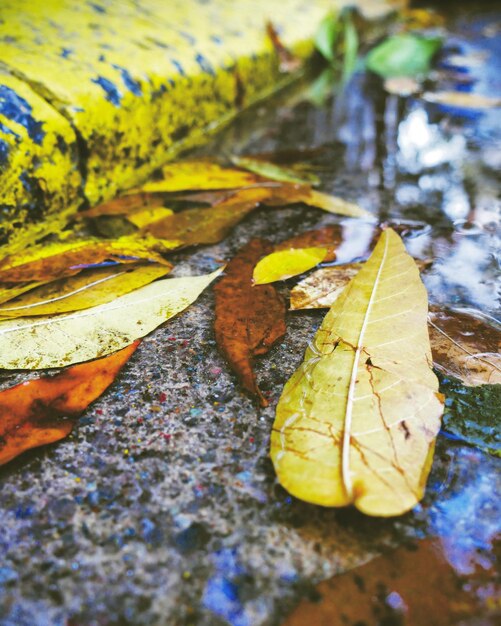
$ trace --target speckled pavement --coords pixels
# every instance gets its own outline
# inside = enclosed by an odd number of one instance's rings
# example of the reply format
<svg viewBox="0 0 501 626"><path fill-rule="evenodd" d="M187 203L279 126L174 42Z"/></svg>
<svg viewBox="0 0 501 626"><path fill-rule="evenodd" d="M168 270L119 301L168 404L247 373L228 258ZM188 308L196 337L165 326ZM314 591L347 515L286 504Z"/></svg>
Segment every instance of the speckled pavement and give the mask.
<svg viewBox="0 0 501 626"><path fill-rule="evenodd" d="M412 513L393 520L371 519L350 510L328 510L295 501L277 484L267 452L275 405L283 386L298 364L323 315L322 311L288 313L288 335L256 364L260 386L270 399L270 407L262 411L242 391L215 346L213 328L213 294L209 288L194 305L144 340L111 389L84 414L70 439L25 455L0 471L0 625L9 626L277 626L302 595L312 595L315 582L354 567L386 549L425 536L439 536L448 559L458 571L471 571L472 563L491 564L490 546L499 527L499 503L491 498L499 473L499 460L441 434L425 500ZM457 159L437 171L429 188L420 188L419 177L402 173L396 191L377 184L383 168L379 148L369 141L380 112L375 85L355 76L347 95L319 110L299 99L296 93L250 111L216 138L203 153L221 155L230 149L239 152L323 147L314 166L324 180L324 189L360 203L383 219L409 220L416 233L405 241L416 256L443 255L427 284L434 299L443 297L448 259L442 233L447 232L449 195L438 196L436 190L454 175ZM175 256L175 276L208 272L232 255L254 235L278 241L303 230L339 220L315 209L263 210L247 218L224 243ZM369 230L359 220L340 220L354 241L366 242ZM8 375L2 383L6 386L24 377ZM433 221L437 248L425 223ZM487 255L489 238L483 238L482 249ZM409 106L409 116L423 110ZM431 174L425 169L421 178L428 181Z"/></svg>

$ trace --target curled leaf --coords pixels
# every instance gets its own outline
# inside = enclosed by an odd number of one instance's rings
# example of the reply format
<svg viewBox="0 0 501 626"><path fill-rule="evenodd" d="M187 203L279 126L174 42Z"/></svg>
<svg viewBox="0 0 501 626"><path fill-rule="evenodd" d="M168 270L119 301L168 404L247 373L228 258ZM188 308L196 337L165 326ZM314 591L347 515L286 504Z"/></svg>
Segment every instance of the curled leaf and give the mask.
<svg viewBox="0 0 501 626"><path fill-rule="evenodd" d="M272 285L252 286L252 276L253 268L261 256L271 250L272 246L267 242L255 239L245 246L228 264L224 276L215 287L215 333L218 346L241 381L244 388L259 399L261 406L268 406L257 384L252 362L254 356L265 354L276 341L285 334L285 302Z"/></svg>
<svg viewBox="0 0 501 626"><path fill-rule="evenodd" d="M474 316L468 312L441 309L433 306L429 313L430 339L432 345L434 365L441 372L447 376L452 376L461 380L465 385L474 386L485 384L501 384L501 332L478 312Z"/></svg>
<svg viewBox="0 0 501 626"><path fill-rule="evenodd" d="M439 429L443 405L438 389L438 381L431 368L431 353L427 328L427 294L414 261L406 252L401 240L393 230L387 229L383 233L370 258L332 306L305 355L304 362L287 383L279 402L271 439L271 455L279 481L292 495L312 503L328 506L344 506L352 504L366 514L380 516L400 515L411 509L422 498L433 455L435 439Z"/></svg>
<svg viewBox="0 0 501 626"><path fill-rule="evenodd" d="M162 178L158 180L154 180L143 185L142 191L147 193L170 192L193 190L229 189L242 187L256 183L257 177L251 173L233 168L223 167L208 160L186 160L169 164L163 167L161 172Z"/></svg>
<svg viewBox="0 0 501 626"><path fill-rule="evenodd" d="M66 437L71 431L77 418L93 401L99 397L114 380L119 372L137 348L139 340L127 347L107 357L87 363L73 366L53 376L46 376L36 379L30 380L0 392L0 465L5 464L26 450L51 443Z"/></svg>
<svg viewBox="0 0 501 626"><path fill-rule="evenodd" d="M13 256L7 257L0 261L0 283L29 282L44 282L76 274L86 266L98 264L108 259L125 263L141 260L154 261L171 267L155 249L159 248L163 251L174 248L178 242L161 242L140 238L127 236L114 240L84 239L69 240L62 242L53 242L32 247Z"/></svg>
<svg viewBox="0 0 501 626"><path fill-rule="evenodd" d="M130 292L166 275L170 270L169 266L157 264L150 264L142 265L128 264L116 266L97 268L81 272L75 276L63 278L32 290L0 306L0 318L9 318L44 315L51 315L85 309L112 301L118 297Z"/></svg>
<svg viewBox="0 0 501 626"><path fill-rule="evenodd" d="M191 304L210 283L223 271L218 270L208 275L160 280L115 299L111 302L88 309L49 317L31 317L0 322L0 368L11 369L36 369L60 367L100 357L125 347L137 339L144 336Z"/></svg>

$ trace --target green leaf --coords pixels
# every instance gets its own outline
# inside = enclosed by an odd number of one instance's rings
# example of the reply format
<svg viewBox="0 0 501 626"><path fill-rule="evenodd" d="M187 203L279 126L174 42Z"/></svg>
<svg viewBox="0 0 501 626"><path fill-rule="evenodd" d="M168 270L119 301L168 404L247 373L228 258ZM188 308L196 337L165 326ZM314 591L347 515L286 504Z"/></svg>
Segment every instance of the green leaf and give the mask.
<svg viewBox="0 0 501 626"><path fill-rule="evenodd" d="M399 76L415 76L427 74L430 68L431 61L434 55L440 48L442 44L441 38L426 38L411 34L401 34L390 37L369 52L366 58L366 64L367 68L384 78Z"/></svg>
<svg viewBox="0 0 501 626"><path fill-rule="evenodd" d="M85 310L48 317L25 318L0 322L0 368L11 369L36 369L60 367L101 357L123 348L139 338L144 336L191 304L210 283L221 273L222 268L208 275L160 280L120 297L109 303Z"/></svg>
<svg viewBox="0 0 501 626"><path fill-rule="evenodd" d="M346 11L344 25L344 44L343 67L343 81L346 81L355 69L359 46L359 40L357 31L349 12Z"/></svg>
<svg viewBox="0 0 501 626"><path fill-rule="evenodd" d="M325 17L321 22L315 36L315 47L328 61L333 62L335 61L335 47L341 31L342 26L339 19L339 15L332 12Z"/></svg>

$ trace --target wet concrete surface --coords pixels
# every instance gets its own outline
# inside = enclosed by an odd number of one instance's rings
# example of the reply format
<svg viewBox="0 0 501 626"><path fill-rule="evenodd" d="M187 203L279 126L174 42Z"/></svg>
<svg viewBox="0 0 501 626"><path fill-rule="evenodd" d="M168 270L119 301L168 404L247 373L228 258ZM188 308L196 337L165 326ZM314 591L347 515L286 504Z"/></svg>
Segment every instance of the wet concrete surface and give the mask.
<svg viewBox="0 0 501 626"><path fill-rule="evenodd" d="M288 313L288 335L257 363L258 380L271 405L261 410L244 394L215 346L213 327L213 293L209 290L188 310L145 339L112 388L85 413L71 437L55 445L26 454L0 472L0 625L5 626L109 626L133 625L270 626L279 624L301 598L310 594L316 582L347 571L409 541L430 537L439 542L450 565L465 577L480 569L489 574L484 593L492 594L495 553L492 548L500 531L499 459L442 433L440 437L425 499L414 511L398 519L371 519L351 510L327 510L292 499L277 483L268 456L269 435L282 386L302 360L303 352L325 313L321 311ZM424 278L432 301L497 313L496 276L499 266L497 174L499 167L499 111L463 112L394 96L384 97L376 79L358 73L345 91L319 108L303 100L306 87L246 114L202 152L209 154L319 148L307 158L324 181L324 189L359 203L383 221L407 225L406 245L415 257L435 259ZM300 207L260 211L246 219L224 243L176 255L175 276L212 271L255 235L278 241L326 223L343 223L346 240L338 261L350 260L363 252L374 226ZM501 93L499 74L491 67L500 38L484 36L485 28L501 18L483 14L457 19L452 25L451 52L486 49L491 55L480 70L474 89ZM495 624L492 611L477 615L472 624ZM3 387L23 378L5 375Z"/></svg>

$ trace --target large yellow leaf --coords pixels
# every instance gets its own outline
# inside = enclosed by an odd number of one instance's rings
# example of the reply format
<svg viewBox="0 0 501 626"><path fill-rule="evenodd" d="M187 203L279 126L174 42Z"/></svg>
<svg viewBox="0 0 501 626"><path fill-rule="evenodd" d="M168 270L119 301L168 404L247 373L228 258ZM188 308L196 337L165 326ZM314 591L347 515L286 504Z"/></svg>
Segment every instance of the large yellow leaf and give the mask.
<svg viewBox="0 0 501 626"><path fill-rule="evenodd" d="M60 367L104 356L124 347L146 334L190 305L199 295L220 273L222 268L208 275L160 280L116 299L112 302L85 310L48 317L25 318L0 322L0 368L13 369L36 369Z"/></svg>
<svg viewBox="0 0 501 626"><path fill-rule="evenodd" d="M435 438L440 426L443 402L438 390L438 381L431 368L431 353L427 327L427 294L419 276L419 270L395 232L389 229L384 231L371 257L330 309L306 354L303 363L286 385L278 405L271 443L271 455L280 483L293 495L309 502L326 506L344 506L352 504L365 513L378 516L399 515L411 509L422 497L432 460Z"/></svg>
<svg viewBox="0 0 501 626"><path fill-rule="evenodd" d="M166 275L170 270L169 266L156 264L133 265L129 264L109 267L102 267L82 272L76 275L58 280L32 290L17 298L0 306L0 319L6 317L13 318L30 316L51 315L80 310L109 302Z"/></svg>

